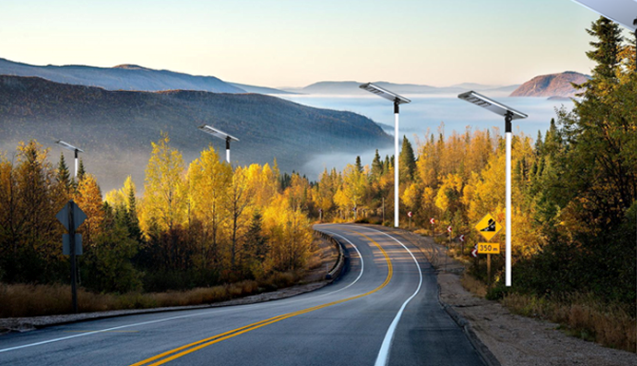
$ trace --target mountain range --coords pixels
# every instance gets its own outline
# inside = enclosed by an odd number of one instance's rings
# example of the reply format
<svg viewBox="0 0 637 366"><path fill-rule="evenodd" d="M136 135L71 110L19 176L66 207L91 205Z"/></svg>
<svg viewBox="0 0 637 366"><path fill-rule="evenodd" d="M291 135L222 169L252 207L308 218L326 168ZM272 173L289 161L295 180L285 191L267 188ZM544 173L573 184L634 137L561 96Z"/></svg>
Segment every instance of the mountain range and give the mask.
<svg viewBox="0 0 637 366"><path fill-rule="evenodd" d="M346 152L351 153L391 146L392 138L370 119L354 113L308 107L271 96L256 94L237 94L179 90L155 92L127 91L111 91L103 88L57 83L37 77L23 77L2 75L0 79L0 151L8 152L9 159L20 141L36 139L46 147L52 148L52 161L57 162L61 149L54 141L60 139L79 147L85 151L81 156L88 172L95 174L104 190L120 187L127 175L132 175L139 188L143 186L144 171L151 149L151 141L159 140L161 131L168 133L171 139L171 145L182 152L187 163L197 157L211 143L223 158L225 143L201 132L197 127L202 124L209 124L239 138L232 146L232 164L272 163L276 157L280 170L291 172L319 154Z"/></svg>
<svg viewBox="0 0 637 366"><path fill-rule="evenodd" d="M252 93L276 95L289 94L365 95L368 93L358 87L364 82L348 81L322 81L300 88L274 88L227 82L213 76L198 76L166 70L157 70L130 64L124 64L109 68L78 65L54 66L56 65L39 66L16 62L0 58L0 75L31 76L41 77L54 82L69 84L101 87L108 90L126 90L149 91L178 90L195 90L222 93ZM471 83L459 84L447 87L436 87L427 85L409 84L401 84L379 81L374 83L400 94L410 95L423 94L456 94L469 90L489 92L496 96L510 93L520 85L503 86L496 86Z"/></svg>
<svg viewBox="0 0 637 366"><path fill-rule="evenodd" d="M500 86L487 85L472 83L467 83L459 84L447 87L436 87L427 85L411 84L400 84L381 81L372 82L381 87L402 95L410 95L433 94L437 95L448 94L458 94L470 90L485 92L489 92L495 96L508 95L520 85ZM359 87L364 82L350 81L321 81L302 88L283 88L284 90L295 93L300 94L337 95L369 95L369 93Z"/></svg>

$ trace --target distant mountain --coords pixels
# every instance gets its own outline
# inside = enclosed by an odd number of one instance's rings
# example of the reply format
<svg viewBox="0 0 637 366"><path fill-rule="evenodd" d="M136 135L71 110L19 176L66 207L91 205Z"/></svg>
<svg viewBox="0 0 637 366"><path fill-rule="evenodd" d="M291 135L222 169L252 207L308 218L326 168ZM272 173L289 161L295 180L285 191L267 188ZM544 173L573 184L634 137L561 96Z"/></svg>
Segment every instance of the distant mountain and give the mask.
<svg viewBox="0 0 637 366"><path fill-rule="evenodd" d="M126 64L108 68L77 65L57 66L50 65L46 66L36 66L14 62L0 58L0 74L20 76L34 76L44 78L51 81L69 84L101 87L108 90L136 90L140 91L185 90L197 90L221 93L246 93L244 90L211 76L197 76L165 70L155 70L135 65Z"/></svg>
<svg viewBox="0 0 637 366"><path fill-rule="evenodd" d="M590 76L575 72L568 71L561 73L537 76L522 85L510 94L511 97L562 97L566 98L570 97L574 97L577 92L570 83L581 84L590 79Z"/></svg>
<svg viewBox="0 0 637 366"><path fill-rule="evenodd" d="M136 91L110 91L100 88L56 83L33 77L0 76L0 150L12 154L19 142L35 138L46 147L52 148L51 161L57 162L61 149L53 141L61 139L84 149L83 158L87 171L95 174L104 190L120 187L127 175L131 174L139 187L143 187L144 171L151 149L150 142L160 139L160 130L169 133L172 146L182 151L186 163L195 158L212 143L223 158L225 146L223 141L214 139L198 130L197 126L206 123L219 128L239 138L232 146L233 164L272 163L276 157L281 171L297 170L317 154L360 151L391 146L392 138L370 119L354 113L312 108L274 97L257 94L221 94L197 91L140 92Z"/></svg>
<svg viewBox="0 0 637 366"><path fill-rule="evenodd" d="M289 94L296 94L296 93L268 87L255 86L243 84L235 83L228 83L249 93L266 94L271 95L275 95L280 94L278 95Z"/></svg>
<svg viewBox="0 0 637 366"><path fill-rule="evenodd" d="M448 87L435 87L427 85L411 84L399 84L380 81L372 83L402 95L437 94L458 94L469 90L482 91L492 91L498 94L506 93L507 95L518 87L518 85L502 87L472 83L467 83L459 84ZM303 94L328 95L370 95L367 91L358 88L364 82L348 81L321 81L302 88L283 88L288 91Z"/></svg>
<svg viewBox="0 0 637 366"><path fill-rule="evenodd" d="M225 82L213 76L197 76L165 70L154 70L137 65L127 64L119 65L111 68L107 68L77 65L55 66L51 65L45 66L38 66L15 62L0 58L0 74L7 75L40 77L55 82L77 85L96 86L109 90L163 91L168 90L191 90L206 91L218 93L246 93L273 94L286 94L286 92L277 89Z"/></svg>

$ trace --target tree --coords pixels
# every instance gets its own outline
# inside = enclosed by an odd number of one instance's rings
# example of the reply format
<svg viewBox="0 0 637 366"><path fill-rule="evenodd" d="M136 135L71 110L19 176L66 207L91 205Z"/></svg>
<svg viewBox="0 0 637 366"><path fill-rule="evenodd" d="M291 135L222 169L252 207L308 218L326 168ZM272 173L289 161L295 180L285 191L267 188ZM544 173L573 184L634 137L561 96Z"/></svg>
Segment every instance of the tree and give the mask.
<svg viewBox="0 0 637 366"><path fill-rule="evenodd" d="M413 180L416 169L416 161L413 149L408 139L404 135L403 141L402 148L401 152L399 156L400 172L400 180L409 182Z"/></svg>
<svg viewBox="0 0 637 366"><path fill-rule="evenodd" d="M603 97L618 83L617 72L621 62L619 55L622 49L621 44L622 40L621 31L618 24L604 17L600 17L596 22L592 23L591 28L586 32L591 36L597 38L597 41L591 41L590 44L594 49L586 53L587 57L596 63L592 73L592 78L580 86L586 89L583 94L587 99Z"/></svg>
<svg viewBox="0 0 637 366"><path fill-rule="evenodd" d="M378 149L376 149L374 158L372 162L371 171L371 179L376 180L384 173L383 168L383 164L379 155Z"/></svg>
<svg viewBox="0 0 637 366"><path fill-rule="evenodd" d="M85 177L86 173L83 162L82 158L79 158L79 165L77 173L77 182L81 181Z"/></svg>
<svg viewBox="0 0 637 366"><path fill-rule="evenodd" d="M208 149L203 151L200 157L191 163L188 170L187 179L190 183L191 209L193 216L202 223L202 240L201 244L203 259L206 263L217 265L219 261L219 244L222 225L228 216L227 205L233 172L230 164L220 161L218 155L211 145Z"/></svg>
<svg viewBox="0 0 637 366"><path fill-rule="evenodd" d="M147 168L144 188L145 193L140 220L140 225L143 231L148 235L150 227L154 225L162 231L168 231L183 222L186 202L183 192L183 159L181 153L169 146L170 139L167 134L163 133L161 139L156 143L152 142L152 151Z"/></svg>
<svg viewBox="0 0 637 366"><path fill-rule="evenodd" d="M79 208L86 214L87 218L78 230L83 234L83 246L89 246L95 245L95 237L102 232L102 225L104 218L104 212L101 191L94 176L90 174L86 174L83 179L79 181L75 197L75 201Z"/></svg>
<svg viewBox="0 0 637 366"><path fill-rule="evenodd" d="M62 152L60 158L60 159L57 170L57 177L58 183L63 185L69 189L70 190L72 184L69 170L65 162L64 154Z"/></svg>
<svg viewBox="0 0 637 366"><path fill-rule="evenodd" d="M359 173L362 173L363 171L363 167L362 165L360 156L357 156L356 159L355 166Z"/></svg>

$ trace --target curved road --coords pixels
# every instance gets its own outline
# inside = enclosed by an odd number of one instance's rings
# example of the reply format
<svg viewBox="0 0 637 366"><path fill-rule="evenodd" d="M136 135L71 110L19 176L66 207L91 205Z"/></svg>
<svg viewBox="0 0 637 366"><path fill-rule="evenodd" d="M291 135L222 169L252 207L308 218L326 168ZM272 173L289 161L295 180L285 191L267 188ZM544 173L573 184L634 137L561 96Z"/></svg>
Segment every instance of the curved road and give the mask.
<svg viewBox="0 0 637 366"><path fill-rule="evenodd" d="M384 233L370 227L351 225L316 225L316 229L328 233L345 244L349 261L343 276L332 284L317 291L282 300L247 305L128 316L57 326L20 334L9 334L0 337L0 365L7 365L324 365L484 365L462 331L443 310L437 300L437 285L433 269L419 250L398 236Z"/></svg>

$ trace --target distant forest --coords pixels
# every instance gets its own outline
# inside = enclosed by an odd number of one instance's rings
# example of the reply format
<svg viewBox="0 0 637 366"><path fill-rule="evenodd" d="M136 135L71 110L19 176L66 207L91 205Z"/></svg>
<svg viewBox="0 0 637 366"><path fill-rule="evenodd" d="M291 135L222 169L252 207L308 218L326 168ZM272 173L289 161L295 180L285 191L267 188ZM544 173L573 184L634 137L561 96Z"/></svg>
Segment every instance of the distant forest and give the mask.
<svg viewBox="0 0 637 366"><path fill-rule="evenodd" d="M222 94L194 91L141 92L109 91L99 88L55 83L34 77L0 76L0 129L2 133L0 151L12 152L19 142L35 138L46 147L54 146L54 140L61 139L80 147L86 151L82 158L99 180L102 187L115 188L130 174L136 182L144 181L143 168L147 163L150 152L150 142L158 140L162 131L170 134L173 145L183 152L186 161L192 161L211 144L219 150L225 149L226 144L198 131L197 126L208 123L237 137L242 141L232 144L232 161L238 164L271 163L276 159L280 170L289 172L296 170L315 156L322 153L351 152L385 147L391 145L391 137L370 119L354 113L307 107L277 98L258 94Z"/></svg>

